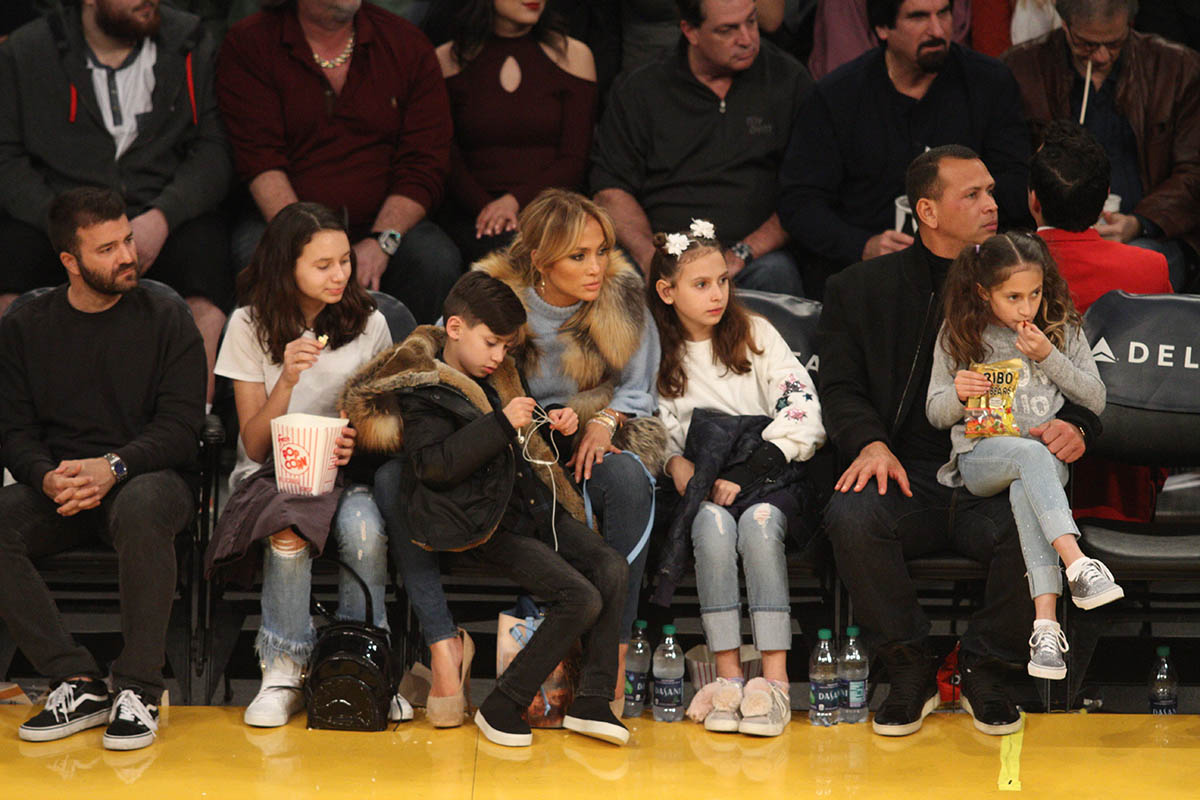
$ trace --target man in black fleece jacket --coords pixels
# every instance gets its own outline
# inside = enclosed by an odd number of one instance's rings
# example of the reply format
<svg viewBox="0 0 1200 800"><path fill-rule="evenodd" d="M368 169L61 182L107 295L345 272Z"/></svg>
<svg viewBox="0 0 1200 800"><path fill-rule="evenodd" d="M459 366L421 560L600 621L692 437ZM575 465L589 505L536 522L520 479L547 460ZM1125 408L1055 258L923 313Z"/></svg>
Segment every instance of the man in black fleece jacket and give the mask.
<svg viewBox="0 0 1200 800"><path fill-rule="evenodd" d="M944 146L917 157L907 171L908 194L919 224L915 243L903 251L853 265L829 280L819 328L820 394L825 427L843 462L852 461L837 483L824 518L839 570L872 648L887 667L892 689L873 722L875 733L897 737L916 732L937 702L936 663L927 643L931 624L920 608L904 560L949 549L982 563L988 570L985 600L962 636L962 690L964 702L982 733L1007 734L1021 729L1020 714L999 685L995 662L1024 663L1027 657L1025 642L1033 612L1024 576L1025 568L1006 492L988 499L939 485L935 474L950 454L949 431L934 429L923 412L936 338L942 319L941 289L951 262L964 247L979 244L996 232L997 211L991 175L976 154L963 146ZM1095 430L1099 420L1085 410L1068 404L1042 435L1051 452L1067 463L1076 460L1084 451L1083 426Z"/></svg>
<svg viewBox="0 0 1200 800"><path fill-rule="evenodd" d="M138 287L137 253L122 197L106 189L80 188L61 194L50 208L50 232L70 282L27 303L0 319L0 458L18 482L0 490L0 612L20 648L54 685L44 710L20 727L19 736L30 741L47 741L107 723L104 744L108 749L137 749L155 740L168 619L177 575L173 538L190 522L194 493L183 473L193 470L204 412L205 360L201 337L182 301ZM117 550L124 649L111 668L117 698L110 698L94 657L67 633L45 583L32 563L39 558L66 550L98 536Z"/></svg>

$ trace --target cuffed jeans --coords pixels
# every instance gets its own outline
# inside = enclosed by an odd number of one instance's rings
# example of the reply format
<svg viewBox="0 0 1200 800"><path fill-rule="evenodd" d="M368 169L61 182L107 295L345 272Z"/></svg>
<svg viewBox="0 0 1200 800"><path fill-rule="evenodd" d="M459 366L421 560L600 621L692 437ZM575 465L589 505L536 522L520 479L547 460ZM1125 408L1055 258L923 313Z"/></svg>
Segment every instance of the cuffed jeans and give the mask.
<svg viewBox="0 0 1200 800"><path fill-rule="evenodd" d="M486 542L461 556L476 559L547 602L545 617L530 640L498 678L496 688L523 708L529 704L541 687L542 682L567 655L577 638L582 640L581 676L577 695L612 699L617 675L617 645L629 567L625 559L605 543L601 537L565 512L559 512L556 522L558 551L539 539L499 531Z"/></svg>
<svg viewBox="0 0 1200 800"><path fill-rule="evenodd" d="M825 511L825 523L841 578L849 592L855 614L870 648L899 643L919 646L930 634L930 621L918 604L915 586L908 572L905 560L948 550L980 562L987 571L983 605L974 612L961 638L964 652L1020 664L1028 660L1028 622L1033 616L1033 608L1022 580L1025 568L1012 512L1006 498L977 498L964 489L945 488L935 480L940 462L904 461L913 496L906 498L894 481L889 481L886 494L880 495L873 479L861 492L835 492Z"/></svg>
<svg viewBox="0 0 1200 800"><path fill-rule="evenodd" d="M745 575L754 645L760 651L790 650L791 622L785 547L786 521L782 511L768 503L758 503L743 512L736 523L727 508L706 501L700 508L691 527L701 618L709 648L714 652L733 650L741 646L740 607L737 562L740 554Z"/></svg>
<svg viewBox="0 0 1200 800"><path fill-rule="evenodd" d="M312 561L308 547L291 553L276 551L267 540L265 547L261 601L263 619L254 645L261 661L269 666L279 655L286 655L299 664L307 663L315 641L315 633L309 609L312 579ZM387 549L384 523L369 487L353 484L345 489L334 517L331 534L336 542L340 559L351 566L368 586L372 600L375 626L387 629L385 590L387 578ZM339 577L339 601L337 615L339 619L364 621L366 613L365 600L359 583L341 569Z"/></svg>
<svg viewBox="0 0 1200 800"><path fill-rule="evenodd" d="M992 437L979 440L972 451L958 455L958 468L967 489L979 497L990 497L1008 489L1008 497L1016 524L1026 567L1031 597L1047 594L1062 595L1062 579L1058 555L1051 543L1064 534L1080 535L1063 488L1069 476L1067 465L1053 455L1042 441L1020 437Z"/></svg>
<svg viewBox="0 0 1200 800"><path fill-rule="evenodd" d="M98 507L66 517L58 515L56 504L40 491L20 483L0 489L0 613L16 642L38 672L56 682L75 675L104 676L93 656L67 632L46 584L33 564L35 560L75 548L98 537L117 551L119 594L123 649L111 668L115 689L137 688L156 699L163 692L166 635L176 583L175 537L190 523L194 509L194 494L182 477L174 471L164 470L135 476L108 491Z"/></svg>

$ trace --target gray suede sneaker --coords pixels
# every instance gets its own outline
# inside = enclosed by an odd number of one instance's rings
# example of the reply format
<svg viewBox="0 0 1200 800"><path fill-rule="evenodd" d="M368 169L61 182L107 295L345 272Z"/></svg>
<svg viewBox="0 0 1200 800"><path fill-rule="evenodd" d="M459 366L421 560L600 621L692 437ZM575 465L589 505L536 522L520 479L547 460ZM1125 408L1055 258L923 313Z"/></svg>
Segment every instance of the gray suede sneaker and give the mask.
<svg viewBox="0 0 1200 800"><path fill-rule="evenodd" d="M1095 559L1085 557L1079 561L1081 566L1074 579L1068 581L1073 601L1076 606L1085 610L1092 609L1125 597L1123 589L1115 583L1113 575L1103 563Z"/></svg>

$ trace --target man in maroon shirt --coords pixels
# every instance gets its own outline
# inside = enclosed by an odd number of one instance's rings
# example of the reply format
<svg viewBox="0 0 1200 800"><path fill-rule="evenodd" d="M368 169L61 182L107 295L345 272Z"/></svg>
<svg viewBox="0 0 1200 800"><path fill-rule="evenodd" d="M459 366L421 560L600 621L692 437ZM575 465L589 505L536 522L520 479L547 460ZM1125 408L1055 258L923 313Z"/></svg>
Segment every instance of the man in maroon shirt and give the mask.
<svg viewBox="0 0 1200 800"><path fill-rule="evenodd" d="M462 270L461 258L450 239L425 217L440 202L448 169L452 127L446 91L432 46L415 25L361 0L284 0L236 24L227 35L218 60L217 96L234 148L236 167L248 186L262 217L235 238L235 256L243 267L265 224L283 207L298 200L319 202L345 211L355 243L358 279L365 287L382 289L407 303L421 323L436 320L443 299Z"/></svg>

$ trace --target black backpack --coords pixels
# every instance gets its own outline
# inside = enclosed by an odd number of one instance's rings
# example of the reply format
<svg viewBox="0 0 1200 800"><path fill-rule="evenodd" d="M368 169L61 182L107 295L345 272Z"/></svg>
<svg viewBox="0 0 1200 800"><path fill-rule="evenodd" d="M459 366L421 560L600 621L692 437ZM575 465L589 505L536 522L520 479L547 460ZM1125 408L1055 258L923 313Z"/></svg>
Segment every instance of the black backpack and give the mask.
<svg viewBox="0 0 1200 800"><path fill-rule="evenodd" d="M337 559L326 557L351 574L365 595L366 621L336 620L319 602L314 602L315 609L330 622L319 629L310 660L304 692L307 710L307 728L312 729L379 731L387 727L390 704L396 688L392 657L387 631L371 624L374 617L373 602L365 583L352 567Z"/></svg>

